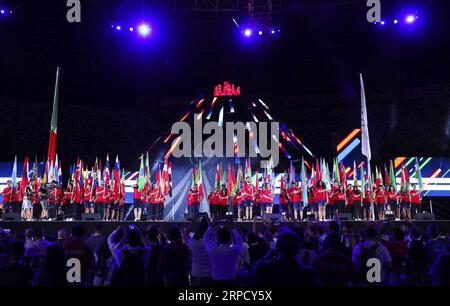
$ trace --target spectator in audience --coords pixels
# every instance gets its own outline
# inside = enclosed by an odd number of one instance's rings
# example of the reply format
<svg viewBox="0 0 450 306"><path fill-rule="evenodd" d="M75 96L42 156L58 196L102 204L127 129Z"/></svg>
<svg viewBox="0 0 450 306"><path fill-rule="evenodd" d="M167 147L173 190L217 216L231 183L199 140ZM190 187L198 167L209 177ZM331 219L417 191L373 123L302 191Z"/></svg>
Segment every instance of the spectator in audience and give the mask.
<svg viewBox="0 0 450 306"><path fill-rule="evenodd" d="M96 224L94 228L94 231L92 235L86 240L86 244L92 251L96 256L99 254L100 250L104 249L105 246L107 246L107 238L103 233L103 226L100 224Z"/></svg>
<svg viewBox="0 0 450 306"><path fill-rule="evenodd" d="M342 247L341 237L339 233L335 231L331 231L327 235L325 244L327 248L324 253L316 257L312 266L318 271L320 280L322 285L333 286L344 286L357 284L357 274L353 263L350 258L345 256L341 253Z"/></svg>
<svg viewBox="0 0 450 306"><path fill-rule="evenodd" d="M147 243L150 248L150 253L148 262L147 267L147 283L151 286L163 286L163 276L161 272L160 274L159 267L159 260L161 253L162 249L164 246L163 242L161 242L159 228L156 226L152 226L146 230L146 235Z"/></svg>
<svg viewBox="0 0 450 306"><path fill-rule="evenodd" d="M53 287L58 286L64 286L68 284L66 277L67 270L66 265L66 260L63 249L58 245L51 245L46 248L46 258L45 262L37 272L35 276L35 285L40 286L49 286Z"/></svg>
<svg viewBox="0 0 450 306"><path fill-rule="evenodd" d="M447 253L441 253L435 262L431 269L431 273L432 285L437 286L442 286L449 287L450 285L450 253L446 252Z"/></svg>
<svg viewBox="0 0 450 306"><path fill-rule="evenodd" d="M85 232L84 227L78 225L73 227L71 236L68 240L64 246L64 251L67 258L76 258L80 261L81 267L81 271L82 285L88 284L92 278L92 274L94 266L94 256L91 250L85 243L83 239Z"/></svg>
<svg viewBox="0 0 450 306"><path fill-rule="evenodd" d="M181 229L177 226L170 228L168 238L170 243L162 248L159 265L159 271L163 274L164 282L164 286L173 287L188 286L189 284L190 261L191 261L189 249L185 243L183 243Z"/></svg>
<svg viewBox="0 0 450 306"><path fill-rule="evenodd" d="M0 271L0 286L30 286L32 283L32 272L29 266L28 266L23 263L24 247L24 243L20 241L13 241L10 246L8 254L8 262Z"/></svg>
<svg viewBox="0 0 450 306"><path fill-rule="evenodd" d="M192 267L190 272L191 278L191 286L208 286L212 285L211 272L211 260L209 254L206 249L203 238L206 231L208 227L208 223L206 219L202 218L200 223L196 232L192 232L192 228L198 219L197 215L193 220L190 225L185 231L185 240L187 245L191 251L192 255Z"/></svg>
<svg viewBox="0 0 450 306"><path fill-rule="evenodd" d="M271 286L315 286L319 284L318 274L313 269L304 267L297 258L297 255L300 249L300 242L297 235L292 230L284 229L278 236L276 244L275 253L273 258L266 258L261 260L256 263L253 269L254 273L253 280L255 281L254 285Z"/></svg>
<svg viewBox="0 0 450 306"><path fill-rule="evenodd" d="M388 250L384 245L377 241L377 233L374 227L370 226L364 232L364 241L360 242L355 248L353 252L352 259L358 272L359 280L362 284L368 284L367 274L368 270L367 264L369 259L374 258L379 259L381 267L381 283L386 284L389 283L385 280L389 274L392 264L392 259L390 254ZM380 283L372 283L375 285L380 284Z"/></svg>
<svg viewBox="0 0 450 306"><path fill-rule="evenodd" d="M439 230L435 224L430 224L427 229L424 235L425 248L427 253L427 258L428 264L430 267L441 254L448 251L448 242L446 238L441 236Z"/></svg>
<svg viewBox="0 0 450 306"><path fill-rule="evenodd" d="M242 249L243 241L242 237L236 227L233 224L232 229L234 240L233 242L230 231L227 227L218 227L215 218L212 223L210 223L204 235L204 243L207 251L211 259L211 276L216 286L230 286L234 285L235 279L238 271L237 269Z"/></svg>
<svg viewBox="0 0 450 306"><path fill-rule="evenodd" d="M389 241L385 241L384 244L388 249L390 253L392 260L392 266L391 273L390 282L392 286L399 285L401 284L401 275L404 268L407 249L407 244L404 239L405 235L403 231L399 227L395 227L393 231L393 237Z"/></svg>

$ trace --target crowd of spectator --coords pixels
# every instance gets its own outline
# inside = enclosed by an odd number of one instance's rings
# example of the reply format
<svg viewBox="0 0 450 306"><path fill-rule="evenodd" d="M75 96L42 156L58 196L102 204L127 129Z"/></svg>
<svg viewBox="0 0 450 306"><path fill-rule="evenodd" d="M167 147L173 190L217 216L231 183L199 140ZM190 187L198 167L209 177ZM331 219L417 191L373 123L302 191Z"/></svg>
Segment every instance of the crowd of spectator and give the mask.
<svg viewBox="0 0 450 306"><path fill-rule="evenodd" d="M0 286L133 286L138 285L175 287L198 286L230 287L237 286L427 286L450 285L450 264L449 241L447 233L441 232L436 224L431 224L423 231L411 223L405 223L400 226L387 222L369 222L358 230L354 230L350 224L333 221L321 223L309 222L305 228L295 223L289 227L264 221L262 226L255 221L249 231L230 221L211 220L206 216L197 216L188 226L174 225L165 232L160 225L152 225L145 229L139 229L134 225L117 227L112 233L105 233L100 223L88 237L83 226L75 225L70 233L63 227L55 233L44 234L40 228L29 228L22 233L6 229L0 230ZM68 269L67 261L74 258L79 259L81 271L81 282L69 283L67 279ZM368 264L371 259L379 263L379 271L370 271L375 265Z"/></svg>

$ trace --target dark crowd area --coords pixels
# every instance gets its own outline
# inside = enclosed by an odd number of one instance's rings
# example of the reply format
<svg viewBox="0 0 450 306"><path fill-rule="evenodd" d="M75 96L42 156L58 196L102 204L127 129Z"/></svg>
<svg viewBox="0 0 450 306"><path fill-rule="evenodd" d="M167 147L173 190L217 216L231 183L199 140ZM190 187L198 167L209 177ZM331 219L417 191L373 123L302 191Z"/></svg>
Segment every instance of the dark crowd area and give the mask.
<svg viewBox="0 0 450 306"><path fill-rule="evenodd" d="M64 226L56 232L45 233L37 227L18 232L3 227L0 232L0 286L118 286L191 287L206 286L210 287L319 286L450 286L450 258L448 233L440 231L436 224L430 224L423 232L411 223L397 226L389 222L369 222L358 230L354 230L349 223L334 221L320 223L311 221L304 229L297 224L287 227L265 220L261 230L257 230L256 219L249 231L230 221L211 220L206 216L198 216L185 227L174 225L165 232L159 224L139 229L133 224L118 227L110 233L105 232L100 222L90 234L80 225L74 226L70 233ZM73 283L68 282L71 274L67 265L68 259L78 258L80 265L80 279ZM372 265L373 260L379 264Z"/></svg>

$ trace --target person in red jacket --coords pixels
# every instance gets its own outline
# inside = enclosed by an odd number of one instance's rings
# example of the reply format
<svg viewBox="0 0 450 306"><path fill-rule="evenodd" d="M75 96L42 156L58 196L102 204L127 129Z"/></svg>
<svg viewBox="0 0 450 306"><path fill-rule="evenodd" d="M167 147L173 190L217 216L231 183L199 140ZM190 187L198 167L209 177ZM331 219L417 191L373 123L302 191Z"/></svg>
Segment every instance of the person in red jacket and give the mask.
<svg viewBox="0 0 450 306"><path fill-rule="evenodd" d="M315 196L316 202L318 206L318 213L319 221L324 221L325 219L326 214L327 194L327 190L326 190L324 182L322 180L318 180L315 192Z"/></svg>
<svg viewBox="0 0 450 306"><path fill-rule="evenodd" d="M362 209L362 194L360 189L359 188L358 184L355 184L354 188L353 186L353 204L355 215L355 219L358 220L363 220Z"/></svg>
<svg viewBox="0 0 450 306"><path fill-rule="evenodd" d="M106 189L102 180L97 187L95 189L95 203L97 207L97 209L100 214L100 217L103 221L105 210L104 212L105 207L105 203Z"/></svg>
<svg viewBox="0 0 450 306"><path fill-rule="evenodd" d="M261 190L257 188L254 201L254 212L253 210L254 216L258 216L258 215L262 217L265 211L265 207L263 212L263 208L261 206L262 201L261 198Z"/></svg>
<svg viewBox="0 0 450 306"><path fill-rule="evenodd" d="M227 189L225 185L221 185L221 189L218 195L219 207L219 217L225 217L228 207L228 200L229 198Z"/></svg>
<svg viewBox="0 0 450 306"><path fill-rule="evenodd" d="M23 189L21 185L21 181L18 181L17 184L17 188L13 190L12 199L12 212L17 213L20 211L20 207L23 199Z"/></svg>
<svg viewBox="0 0 450 306"><path fill-rule="evenodd" d="M242 214L243 211L242 206L243 193L243 189L244 188L240 187L233 198L232 202L234 214L235 215L237 220L240 221L241 221L243 217Z"/></svg>
<svg viewBox="0 0 450 306"><path fill-rule="evenodd" d="M163 220L164 212L164 206L166 198L165 198L164 194L160 191L158 192L157 203L157 212L156 210L157 215L156 219L157 221L161 221Z"/></svg>
<svg viewBox="0 0 450 306"><path fill-rule="evenodd" d="M270 209L273 207L274 195L270 187L270 184L266 183L264 183L263 188L261 191L261 207L264 207L265 213L271 213L269 209Z"/></svg>
<svg viewBox="0 0 450 306"><path fill-rule="evenodd" d="M149 197L148 214L148 218L146 219L153 221L157 220L158 214L159 197L158 192L159 194L159 188L157 184L153 183L147 194Z"/></svg>
<svg viewBox="0 0 450 306"><path fill-rule="evenodd" d="M125 199L125 192L124 188L119 192L118 196L116 210L116 219L117 221L121 221L123 218L123 214Z"/></svg>
<svg viewBox="0 0 450 306"><path fill-rule="evenodd" d="M410 192L411 198L411 217L414 218L417 213L421 213L422 209L421 208L421 200L422 202L421 190L418 190L416 184L413 184L411 185L412 189Z"/></svg>
<svg viewBox="0 0 450 306"><path fill-rule="evenodd" d="M245 219L248 220L252 220L253 216L253 212L254 198L256 193L256 189L254 185L251 182L251 177L247 176L244 183L243 189L243 193L244 197L243 200L243 204L245 207Z"/></svg>
<svg viewBox="0 0 450 306"><path fill-rule="evenodd" d="M104 202L104 213L103 220L110 220L111 209L112 205L112 191L110 187L106 184L105 183Z"/></svg>
<svg viewBox="0 0 450 306"><path fill-rule="evenodd" d="M91 198L92 198L92 188L90 183L89 183L84 187L83 194L83 204L85 211L86 214L90 214L94 213L94 204Z"/></svg>
<svg viewBox="0 0 450 306"><path fill-rule="evenodd" d="M133 203L135 220L133 221L137 221L140 220L142 212L142 208L141 191L136 183L132 186L133 188Z"/></svg>
<svg viewBox="0 0 450 306"><path fill-rule="evenodd" d="M12 207L11 202L12 204L13 191L12 184L12 180L8 180L7 182L7 186L3 189L2 193L3 199L3 212L9 213L7 212L12 212Z"/></svg>
<svg viewBox="0 0 450 306"><path fill-rule="evenodd" d="M344 212L344 211L346 207L345 202L346 204L346 194L344 191L343 185L342 187L341 185L338 190L335 191L334 196L333 206L334 210L334 218L337 218L338 214Z"/></svg>
<svg viewBox="0 0 450 306"><path fill-rule="evenodd" d="M147 212L147 219L150 212L151 208L149 204L150 198L150 191L151 187L149 182L146 182L144 185L143 189L141 191L141 205L142 205L141 209L141 213L145 211Z"/></svg>
<svg viewBox="0 0 450 306"><path fill-rule="evenodd" d="M345 210L345 212L350 213L353 221L355 218L354 196L353 188L354 187L350 184L349 184L346 191L346 198L347 204Z"/></svg>
<svg viewBox="0 0 450 306"><path fill-rule="evenodd" d="M308 191L308 206L311 213L313 213L315 221L316 220L318 220L318 208L315 197L315 187L313 186L311 186Z"/></svg>
<svg viewBox="0 0 450 306"><path fill-rule="evenodd" d="M192 214L198 214L199 212L199 207L200 203L198 186L197 184L193 184L192 188L188 190L187 194L188 206L188 212Z"/></svg>
<svg viewBox="0 0 450 306"><path fill-rule="evenodd" d="M384 214L387 200L386 193L384 187L385 186L379 185L375 193L375 205L378 217L378 220L383 220L384 218Z"/></svg>
<svg viewBox="0 0 450 306"><path fill-rule="evenodd" d="M293 204L293 216L296 221L300 216L300 220L303 220L303 207L304 203L302 201L302 187L300 187L300 183L298 182L294 182L294 186L290 188L290 197L291 201Z"/></svg>
<svg viewBox="0 0 450 306"><path fill-rule="evenodd" d="M73 185L70 183L69 183L64 191L63 200L62 204L63 204L64 215L64 219L72 219L73 217L73 206L72 202L73 192Z"/></svg>
<svg viewBox="0 0 450 306"><path fill-rule="evenodd" d="M211 189L207 199L210 207L210 213L212 218L217 218L219 214L218 199L219 188L216 188L216 190Z"/></svg>
<svg viewBox="0 0 450 306"><path fill-rule="evenodd" d="M400 190L400 192L399 196L401 200L401 205L405 219L409 221L410 219L411 221L411 195L409 191L403 186L402 186Z"/></svg>
<svg viewBox="0 0 450 306"><path fill-rule="evenodd" d="M389 185L387 193L387 201L388 209L394 212L395 218L398 219L400 218L400 208L398 204L398 195L393 185Z"/></svg>
<svg viewBox="0 0 450 306"><path fill-rule="evenodd" d="M369 188L369 184L366 184L365 186L365 190L363 196L363 220L365 220L367 221L371 219L371 193Z"/></svg>

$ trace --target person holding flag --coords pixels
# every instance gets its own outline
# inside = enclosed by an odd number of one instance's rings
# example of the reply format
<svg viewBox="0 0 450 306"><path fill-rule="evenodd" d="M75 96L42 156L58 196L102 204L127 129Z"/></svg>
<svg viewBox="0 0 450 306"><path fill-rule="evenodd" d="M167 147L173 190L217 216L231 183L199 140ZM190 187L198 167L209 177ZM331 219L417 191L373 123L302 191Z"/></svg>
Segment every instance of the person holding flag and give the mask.
<svg viewBox="0 0 450 306"><path fill-rule="evenodd" d="M372 219L371 200L372 202L371 195L370 186L369 184L365 184L364 187L365 187L363 192L362 190L363 200L363 210L362 208L363 214L363 220L364 220L368 221Z"/></svg>
<svg viewBox="0 0 450 306"><path fill-rule="evenodd" d="M217 218L219 214L219 207L218 194L220 190L219 188L214 189L211 189L207 199L210 207L210 214L212 218Z"/></svg>
<svg viewBox="0 0 450 306"><path fill-rule="evenodd" d="M218 194L219 210L219 217L225 217L227 212L229 196L228 191L225 184L223 184L222 183L221 188Z"/></svg>
<svg viewBox="0 0 450 306"><path fill-rule="evenodd" d="M353 188L352 196L354 211L355 213L354 218L357 220L363 220L362 209L362 193L360 189L359 188L358 183L356 183Z"/></svg>
<svg viewBox="0 0 450 306"><path fill-rule="evenodd" d="M148 215L147 219L152 221L156 221L157 219L158 214L159 198L160 189L158 185L156 183L152 183L148 193L149 202L148 209Z"/></svg>
<svg viewBox="0 0 450 306"><path fill-rule="evenodd" d="M404 216L407 221L410 221L411 219L411 195L406 186L402 185L400 188L399 197L401 202L401 206L403 213Z"/></svg>
<svg viewBox="0 0 450 306"><path fill-rule="evenodd" d="M23 182L19 181L17 183L17 188L13 189L12 200L11 207L10 211L14 213L18 213L20 211L20 207L23 199L23 192L22 183Z"/></svg>
<svg viewBox="0 0 450 306"><path fill-rule="evenodd" d="M7 213L10 212L11 212L12 208L11 206L13 194L12 180L7 180L7 186L3 189L2 193L3 199L3 212Z"/></svg>
<svg viewBox="0 0 450 306"><path fill-rule="evenodd" d="M387 195L387 199L388 209L390 209L394 214L395 219L398 220L399 220L400 216L400 207L398 204L398 195L396 191L394 186L391 183L388 188Z"/></svg>
<svg viewBox="0 0 450 306"><path fill-rule="evenodd" d="M31 179L25 189L23 200L22 207L21 217L27 221L32 219L32 214L33 216L32 209L32 203L33 195L35 191L35 184L34 179Z"/></svg>
<svg viewBox="0 0 450 306"><path fill-rule="evenodd" d="M324 221L326 216L327 193L326 187L323 181L322 180L318 180L317 185L315 191L315 196L316 202L318 206L318 213L319 221Z"/></svg>
<svg viewBox="0 0 450 306"><path fill-rule="evenodd" d="M105 207L105 203L106 189L104 185L104 181L102 179L99 183L99 184L95 189L95 194L94 201L96 205L97 209L97 210L100 214L100 218L103 220L104 219Z"/></svg>
<svg viewBox="0 0 450 306"><path fill-rule="evenodd" d="M378 219L379 220L383 220L384 218L384 213L386 209L387 198L384 186L381 183L377 188L375 194L375 203Z"/></svg>
<svg viewBox="0 0 450 306"><path fill-rule="evenodd" d="M290 194L290 198L293 204L293 210L294 214L293 214L295 221L296 219L297 221L300 216L300 220L303 220L303 212L302 193L302 187L301 187L299 182L294 181L289 193Z"/></svg>
<svg viewBox="0 0 450 306"><path fill-rule="evenodd" d="M411 217L414 218L417 213L421 213L422 211L421 206L422 196L421 194L422 190L418 189L417 190L417 185L413 183L411 186L412 190L410 190L411 200Z"/></svg>
<svg viewBox="0 0 450 306"><path fill-rule="evenodd" d="M251 176L247 175L244 183L243 190L244 194L242 195L244 196L243 201L243 205L245 208L245 219L248 220L252 220L253 216L253 203L256 192L256 188L255 187L251 182ZM246 174L250 173L248 172L248 170Z"/></svg>
<svg viewBox="0 0 450 306"><path fill-rule="evenodd" d="M189 189L187 193L188 209L188 213L193 214L198 214L199 212L199 205L200 203L198 186L197 183L193 183L192 188Z"/></svg>
<svg viewBox="0 0 450 306"><path fill-rule="evenodd" d="M92 200L91 199L92 191L92 187L90 183L89 182L85 185L83 193L83 204L85 211L86 214L93 214L94 212L94 204Z"/></svg>
<svg viewBox="0 0 450 306"><path fill-rule="evenodd" d="M265 209L265 213L271 213L271 210L273 206L274 199L274 195L271 189L271 187L269 183L264 183L263 186L263 188L261 192L261 207L264 207Z"/></svg>

